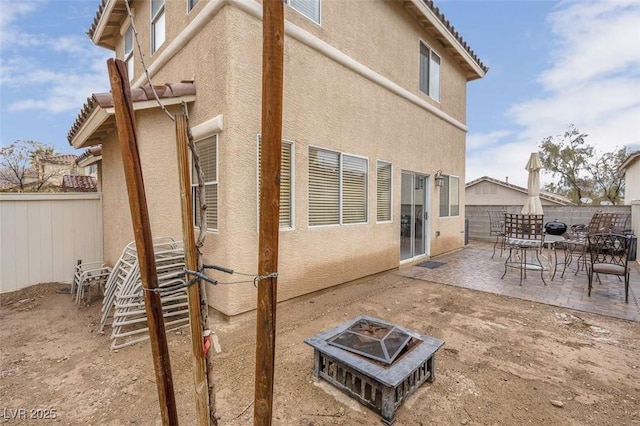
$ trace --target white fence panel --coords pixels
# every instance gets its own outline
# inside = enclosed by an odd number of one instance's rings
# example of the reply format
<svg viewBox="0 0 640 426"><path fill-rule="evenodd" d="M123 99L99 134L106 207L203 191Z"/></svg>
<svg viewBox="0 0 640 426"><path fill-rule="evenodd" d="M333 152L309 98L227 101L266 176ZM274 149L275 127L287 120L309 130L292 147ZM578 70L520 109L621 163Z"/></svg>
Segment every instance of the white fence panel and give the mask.
<svg viewBox="0 0 640 426"><path fill-rule="evenodd" d="M100 193L55 194L47 193L0 193L0 293L17 290L32 285L47 282L71 282L73 278L73 269L78 259L88 262L102 259L102 213Z"/></svg>

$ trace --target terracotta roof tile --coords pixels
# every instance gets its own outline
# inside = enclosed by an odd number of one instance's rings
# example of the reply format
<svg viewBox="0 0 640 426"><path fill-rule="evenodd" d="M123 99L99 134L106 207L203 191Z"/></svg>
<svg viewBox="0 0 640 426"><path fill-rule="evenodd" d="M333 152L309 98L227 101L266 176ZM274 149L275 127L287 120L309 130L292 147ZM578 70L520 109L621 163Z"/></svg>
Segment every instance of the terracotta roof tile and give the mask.
<svg viewBox="0 0 640 426"><path fill-rule="evenodd" d="M97 107L104 108L108 108L113 107L113 99L111 93L95 93L85 103L68 133L67 138L70 144L90 116ZM195 84L191 81L185 81L183 82L167 83L163 85L156 85L154 88L160 99L164 99L192 95L196 94ZM133 103L146 101L155 100L155 96L150 85L131 89L131 98Z"/></svg>
<svg viewBox="0 0 640 426"><path fill-rule="evenodd" d="M88 148L84 153L77 157L76 162L76 164L80 164L83 161L91 157L97 157L101 155L102 153L102 145L96 145L98 146L93 146Z"/></svg>
<svg viewBox="0 0 640 426"><path fill-rule="evenodd" d="M90 28L87 32L87 35L92 39L96 29L101 17L104 12L105 6L107 2L107 0L101 0L101 1L96 12Z"/></svg>
<svg viewBox="0 0 640 426"><path fill-rule="evenodd" d="M436 16L438 19L455 38L485 73L487 72L489 68L483 64L481 60L450 22L439 9L435 5L433 0L421 0ZM107 0L102 0L98 8L90 28L87 33L91 39L93 38L99 22L104 12Z"/></svg>
<svg viewBox="0 0 640 426"><path fill-rule="evenodd" d="M96 180L92 176L72 175L63 175L62 190L64 192L97 192L97 184Z"/></svg>
<svg viewBox="0 0 640 426"><path fill-rule="evenodd" d="M440 21L462 46L478 65L485 73L489 70L488 66L484 65L476 53L472 50L470 46L462 37L452 24L447 20L442 12L440 12L439 8L435 6L434 1L430 0L421 0L437 17Z"/></svg>
<svg viewBox="0 0 640 426"><path fill-rule="evenodd" d="M57 154L49 156L44 156L39 159L40 162L44 162L52 164L73 164L76 160L76 155L70 154Z"/></svg>

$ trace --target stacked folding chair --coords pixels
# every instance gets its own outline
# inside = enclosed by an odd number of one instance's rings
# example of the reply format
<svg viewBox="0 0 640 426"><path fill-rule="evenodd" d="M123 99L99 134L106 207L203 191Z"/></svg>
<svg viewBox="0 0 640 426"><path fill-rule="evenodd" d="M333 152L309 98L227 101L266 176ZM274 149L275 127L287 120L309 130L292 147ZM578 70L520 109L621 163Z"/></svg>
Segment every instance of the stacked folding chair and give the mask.
<svg viewBox="0 0 640 426"><path fill-rule="evenodd" d="M77 304L84 300L85 291L90 291L91 287L103 288L109 277L112 269L102 262L100 261L92 262L78 263L75 268L74 273L74 278L71 289L71 294Z"/></svg>
<svg viewBox="0 0 640 426"><path fill-rule="evenodd" d="M103 331L110 317L112 330L111 339L111 349L118 349L148 339L148 331L143 290L140 273L137 254L134 243L130 243L124 249L120 258L114 267L105 288L105 295L103 303L100 330ZM154 239L154 254L158 279L158 287L163 288L170 288L185 283L185 269L184 250L183 245L169 238ZM163 315L167 332L188 325L188 305L186 289L182 288L174 291L161 292L161 296Z"/></svg>

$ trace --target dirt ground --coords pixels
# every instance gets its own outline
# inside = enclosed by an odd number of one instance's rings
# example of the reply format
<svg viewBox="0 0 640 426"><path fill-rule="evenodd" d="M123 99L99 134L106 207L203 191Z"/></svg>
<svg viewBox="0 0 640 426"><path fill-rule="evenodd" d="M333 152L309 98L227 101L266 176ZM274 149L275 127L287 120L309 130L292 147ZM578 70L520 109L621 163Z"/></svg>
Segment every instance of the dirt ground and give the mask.
<svg viewBox="0 0 640 426"><path fill-rule="evenodd" d="M313 350L302 340L363 313L445 340L445 345L437 354L436 382L426 383L397 410L395 425L640 425L640 324L402 277L392 271L278 305L274 425L380 425L379 416L322 381L312 380ZM101 302L77 308L68 294L57 293L66 285L46 284L0 296L0 424L47 424L44 420L23 419L49 413L49 423L84 425L161 424L148 342L116 351L109 351L109 329L105 335L97 332ZM221 425L252 425L255 343L255 314L248 314L231 322L218 322L217 332L223 351L216 356L217 410ZM189 337L186 331L170 332L171 363L180 421L184 425L194 425L195 406L193 399Z"/></svg>

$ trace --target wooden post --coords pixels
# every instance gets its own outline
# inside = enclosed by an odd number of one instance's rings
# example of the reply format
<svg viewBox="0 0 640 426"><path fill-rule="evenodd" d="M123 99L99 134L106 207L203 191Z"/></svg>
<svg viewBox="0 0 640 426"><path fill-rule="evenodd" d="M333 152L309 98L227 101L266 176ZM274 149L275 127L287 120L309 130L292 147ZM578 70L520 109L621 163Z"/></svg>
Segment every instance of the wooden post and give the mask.
<svg viewBox="0 0 640 426"><path fill-rule="evenodd" d="M178 425L178 421L167 341L165 331L160 294L149 290L157 288L158 284L151 230L138 148L133 108L125 63L120 60L108 59L107 64L110 78L118 136L127 187L130 208L145 302L145 306L151 344L161 416L164 425Z"/></svg>
<svg viewBox="0 0 640 426"><path fill-rule="evenodd" d="M282 0L263 0L263 53L262 76L262 142L260 196L260 222L258 272L262 277L277 272L279 221L281 155L284 30L284 9ZM257 320L254 425L271 425L272 419L274 374L277 288L277 277L258 280Z"/></svg>
<svg viewBox="0 0 640 426"><path fill-rule="evenodd" d="M207 378L207 367L203 347L203 317L201 313L201 299L199 283L195 283L188 288L188 295L190 326L193 359L195 391L196 395L196 412L199 425L204 426L217 423L215 416L215 388L209 389L213 382L213 377ZM178 170L179 174L183 240L184 242L186 268L190 270L195 271L199 269L199 260L194 235L190 171L188 143L189 138L187 116L180 114L175 116ZM209 397L212 392L213 406L209 408Z"/></svg>

